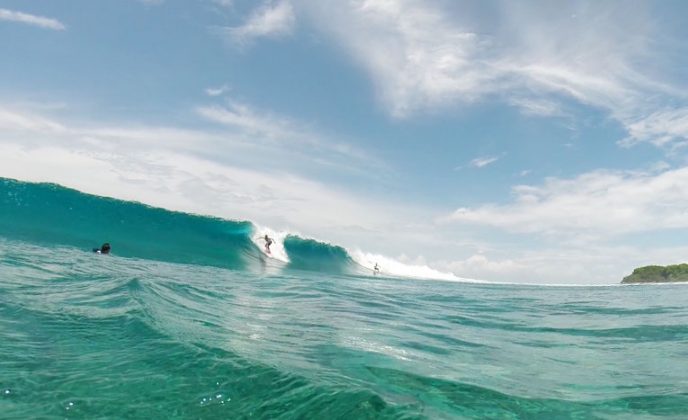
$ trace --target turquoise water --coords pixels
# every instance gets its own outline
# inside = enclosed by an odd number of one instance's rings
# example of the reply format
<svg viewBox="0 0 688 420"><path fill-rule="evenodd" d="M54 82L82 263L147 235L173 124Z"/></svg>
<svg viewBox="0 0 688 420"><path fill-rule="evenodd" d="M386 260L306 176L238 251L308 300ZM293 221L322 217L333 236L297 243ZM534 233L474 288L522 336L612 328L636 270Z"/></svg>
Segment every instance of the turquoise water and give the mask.
<svg viewBox="0 0 688 420"><path fill-rule="evenodd" d="M89 196L55 186L26 184L0 180L0 418L529 418L686 418L688 409L688 287L678 285L582 287L547 287L458 283L367 276L342 248L291 235L283 242L290 260L287 264L266 258L251 240L252 224L184 215L134 204ZM88 251L106 237L113 245L113 256L100 256Z"/></svg>

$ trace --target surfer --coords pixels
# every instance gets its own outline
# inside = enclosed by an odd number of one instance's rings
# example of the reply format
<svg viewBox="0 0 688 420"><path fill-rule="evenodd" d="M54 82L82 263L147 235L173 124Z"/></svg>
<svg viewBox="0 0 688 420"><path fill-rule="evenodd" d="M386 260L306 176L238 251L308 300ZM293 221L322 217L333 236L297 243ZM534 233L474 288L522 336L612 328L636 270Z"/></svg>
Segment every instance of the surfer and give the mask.
<svg viewBox="0 0 688 420"><path fill-rule="evenodd" d="M265 244L265 250L267 254L271 254L270 247L272 245L273 241L267 234L265 234L264 239L266 243Z"/></svg>
<svg viewBox="0 0 688 420"><path fill-rule="evenodd" d="M102 254L109 254L111 249L111 247L109 243L104 243L101 247L100 249L96 248L93 249L94 254L95 253Z"/></svg>
<svg viewBox="0 0 688 420"><path fill-rule="evenodd" d="M380 269L377 263L376 262L373 270L374 271L374 275L378 275L380 273Z"/></svg>

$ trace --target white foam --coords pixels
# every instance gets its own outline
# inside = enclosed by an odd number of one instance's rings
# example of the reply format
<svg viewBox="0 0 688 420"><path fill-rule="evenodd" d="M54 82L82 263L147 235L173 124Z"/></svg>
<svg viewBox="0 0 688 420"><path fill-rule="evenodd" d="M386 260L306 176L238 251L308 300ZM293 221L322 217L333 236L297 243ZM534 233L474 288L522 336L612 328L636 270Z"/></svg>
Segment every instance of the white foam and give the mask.
<svg viewBox="0 0 688 420"><path fill-rule="evenodd" d="M376 254L368 253L358 250L348 250L348 253L355 262L365 268L370 269L372 274L377 263L381 275L386 275L398 277L404 277L420 279L441 280L462 282L483 283L477 280L461 278L451 273L447 273L436 270L424 265L415 265L405 264L391 258Z"/></svg>
<svg viewBox="0 0 688 420"><path fill-rule="evenodd" d="M251 238L251 239L261 252L263 252L267 257L276 259L285 263L289 263L289 258L284 246L284 241L289 232L283 231L276 231L270 228L253 223L255 230ZM264 237L266 234L274 241L270 247L270 253L268 254L265 249L265 242Z"/></svg>
<svg viewBox="0 0 688 420"><path fill-rule="evenodd" d="M349 256L359 265L373 272L377 263L381 275L419 279L477 283L487 283L483 281L459 277L453 274L439 271L424 265L413 265L400 262L392 258L377 254L367 253L357 249L355 250L345 249ZM290 235L305 239L311 239L330 246L337 246L330 242L289 231L280 231L252 222L255 230L251 239L261 251L267 256L286 263L290 261L284 246L284 239ZM266 233L274 241L270 248L270 255L265 250L265 242L263 238Z"/></svg>

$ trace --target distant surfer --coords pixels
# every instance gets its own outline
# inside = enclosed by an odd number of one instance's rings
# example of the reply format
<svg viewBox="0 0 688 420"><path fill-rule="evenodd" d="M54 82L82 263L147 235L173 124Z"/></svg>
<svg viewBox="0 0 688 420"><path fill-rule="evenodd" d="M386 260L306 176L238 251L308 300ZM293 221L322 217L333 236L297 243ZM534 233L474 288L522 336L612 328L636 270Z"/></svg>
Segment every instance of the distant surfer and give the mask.
<svg viewBox="0 0 688 420"><path fill-rule="evenodd" d="M271 254L270 246L272 245L273 241L266 233L263 239L265 240L265 250L267 254Z"/></svg>
<svg viewBox="0 0 688 420"><path fill-rule="evenodd" d="M380 274L380 268L378 264L376 262L373 270L375 276L376 275Z"/></svg>
<svg viewBox="0 0 688 420"><path fill-rule="evenodd" d="M94 253L103 254L109 254L111 249L111 247L109 243L105 243L99 248L94 248L93 251Z"/></svg>

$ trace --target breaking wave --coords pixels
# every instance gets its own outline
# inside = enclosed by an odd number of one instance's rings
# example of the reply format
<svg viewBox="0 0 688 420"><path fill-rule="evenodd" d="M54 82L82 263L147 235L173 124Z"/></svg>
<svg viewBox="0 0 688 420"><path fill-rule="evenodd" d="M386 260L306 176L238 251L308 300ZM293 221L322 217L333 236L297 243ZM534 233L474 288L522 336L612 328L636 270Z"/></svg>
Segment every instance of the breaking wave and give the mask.
<svg viewBox="0 0 688 420"><path fill-rule="evenodd" d="M237 221L172 211L138 203L91 195L50 183L30 183L0 178L0 236L26 241L47 247L60 246L71 246L82 249L90 249L104 242L111 242L114 252L119 256L260 272L298 270L315 271L332 274L373 275L375 265L379 264L381 276L406 277L451 280L463 280L451 274L438 271L425 266L404 264L391 258L358 250L350 251L343 247L291 232L279 231L247 221ZM273 239L269 254L265 249L264 234Z"/></svg>

